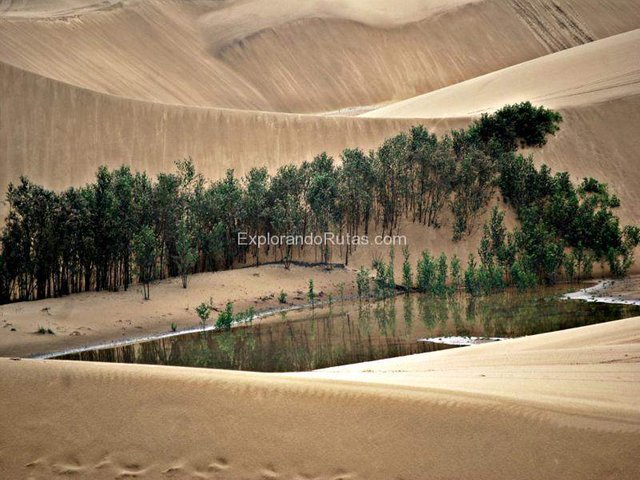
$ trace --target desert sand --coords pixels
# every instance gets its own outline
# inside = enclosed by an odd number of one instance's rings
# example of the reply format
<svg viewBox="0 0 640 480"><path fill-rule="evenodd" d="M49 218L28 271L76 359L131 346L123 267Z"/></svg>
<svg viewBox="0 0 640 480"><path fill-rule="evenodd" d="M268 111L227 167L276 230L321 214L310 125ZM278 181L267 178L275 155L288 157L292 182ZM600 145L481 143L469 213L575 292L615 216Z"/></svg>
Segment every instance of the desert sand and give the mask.
<svg viewBox="0 0 640 480"><path fill-rule="evenodd" d="M106 478L353 479L441 479L448 478L515 479L561 478L574 479L631 479L640 476L640 411L637 400L640 390L640 317L520 339L301 374L265 374L136 365L0 359L0 390L0 417L2 427L0 467L6 478Z"/></svg>
<svg viewBox="0 0 640 480"><path fill-rule="evenodd" d="M640 223L638 203L640 99L638 62L640 14L637 1L557 0L406 0L401 6L382 0L225 0L106 0L0 0L0 189L24 174L49 188L61 189L90 181L99 165L129 165L152 174L171 170L173 161L190 156L204 175L215 180L231 167L241 176L254 166L267 166L272 172L285 163L299 163L324 150L336 156L344 147L374 148L385 138L420 122L438 134L467 125L477 114L523 99L561 110L564 120L561 130L535 158L577 178L593 176L608 183L622 201L621 221ZM194 478L324 480L389 479L640 479L640 317L502 342L304 373L265 374L153 366L16 359L39 353L169 331L172 321L181 329L198 324L193 308L211 297L218 308L233 300L237 309L274 307L281 288L298 304L309 278L314 278L317 290L333 294L342 280L352 292L353 270L323 271L269 266L193 276L187 291L174 279L153 284L149 303L139 291L90 293L0 307L0 357L0 377L0 478ZM422 249L464 256L477 245L478 231L465 244L452 244L448 231L403 224L414 257ZM387 251L359 249L350 266L366 265ZM633 282L611 286L610 296L638 290ZM39 325L52 328L57 335L32 334Z"/></svg>

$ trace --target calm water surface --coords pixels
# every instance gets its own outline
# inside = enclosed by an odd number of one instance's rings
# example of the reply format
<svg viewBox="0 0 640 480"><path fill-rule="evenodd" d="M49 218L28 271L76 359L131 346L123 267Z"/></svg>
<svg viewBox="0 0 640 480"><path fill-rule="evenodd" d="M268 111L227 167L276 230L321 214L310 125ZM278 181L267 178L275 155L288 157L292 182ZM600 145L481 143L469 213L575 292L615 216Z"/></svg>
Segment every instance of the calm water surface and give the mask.
<svg viewBox="0 0 640 480"><path fill-rule="evenodd" d="M602 304L560 299L560 295L577 287L561 286L523 293L512 290L488 296L475 298L460 294L444 299L415 294L369 303L350 302L336 303L332 306L277 315L224 332L214 331L183 335L112 348L107 348L66 355L58 358L78 360L187 366L272 372L301 371L430 351L451 347L418 341L423 338L447 336L516 337L576 327L640 315L640 306Z"/></svg>

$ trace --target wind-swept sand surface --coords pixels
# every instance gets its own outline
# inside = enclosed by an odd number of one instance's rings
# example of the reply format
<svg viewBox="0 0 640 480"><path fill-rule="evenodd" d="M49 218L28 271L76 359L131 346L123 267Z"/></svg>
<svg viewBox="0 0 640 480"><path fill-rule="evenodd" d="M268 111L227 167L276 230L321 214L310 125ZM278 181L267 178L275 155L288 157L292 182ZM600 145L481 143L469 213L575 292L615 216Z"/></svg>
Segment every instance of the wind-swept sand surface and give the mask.
<svg viewBox="0 0 640 480"><path fill-rule="evenodd" d="M232 167L240 176L255 166L268 166L272 171L282 164L301 162L324 150L335 155L346 147L375 148L384 139L418 122L414 119L328 117L321 112L345 112L396 102L553 53L639 28L640 12L635 1L623 0L612 4L591 0L522 0L514 3L491 0L422 2L410 0L400 10L380 1L308 1L301 7L290 0L258 0L230 2L153 0L106 3L66 0L53 2L3 2L0 11L0 151L0 188L24 174L52 189L81 185L92 179L98 165L118 166L124 163L153 174L171 169L174 161L190 155L204 175L216 179ZM592 149L607 155L622 151L633 159L638 143L629 144L634 122L624 114L613 121L598 109L574 124L566 122L562 130L581 138L586 131L608 128L617 133L609 141L596 134L589 148L576 152L569 142L556 153L558 164L580 158L581 165L592 166ZM467 125L470 117L454 118L449 113L446 120L419 120L438 133ZM593 65L603 67L604 53L589 57ZM567 69L571 81L583 81ZM289 115L285 113L317 113L313 115Z"/></svg>
<svg viewBox="0 0 640 480"><path fill-rule="evenodd" d="M505 105L529 100L535 104L557 109L593 104L640 94L640 28L632 31L610 37L548 55L484 75L441 89L364 113L362 117L383 118L437 118L474 116L497 109Z"/></svg>
<svg viewBox="0 0 640 480"><path fill-rule="evenodd" d="M252 479L502 479L632 479L640 477L640 317L502 342L301 374L264 374L134 365L0 359L0 469L6 478L201 478Z"/></svg>

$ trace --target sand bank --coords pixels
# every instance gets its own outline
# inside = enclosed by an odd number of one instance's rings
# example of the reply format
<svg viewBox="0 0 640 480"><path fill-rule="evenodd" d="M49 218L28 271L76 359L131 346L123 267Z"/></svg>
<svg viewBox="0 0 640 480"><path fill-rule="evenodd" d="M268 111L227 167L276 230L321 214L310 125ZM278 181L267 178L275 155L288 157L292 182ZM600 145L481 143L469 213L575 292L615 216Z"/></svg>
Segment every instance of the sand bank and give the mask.
<svg viewBox="0 0 640 480"><path fill-rule="evenodd" d="M344 283L346 296L354 295L355 272L349 269L337 268L330 271L320 267L303 267L292 265L289 271L281 265L265 265L220 272L191 275L187 289L183 289L179 278L163 280L151 285L151 300L144 302L140 285L135 285L126 292L86 292L63 297L30 302L22 302L0 306L0 356L28 356L69 350L105 343L130 342L169 333L174 322L178 330L201 328L195 307L212 299L214 308L222 310L227 302L233 302L235 313L252 307L258 312L308 303L306 296L309 280L314 279L316 293L324 300L330 293L337 299L340 284ZM55 335L35 333L40 326L53 329ZM287 305L280 304L278 298L281 289L287 294ZM213 311L208 325L215 324L217 312Z"/></svg>
<svg viewBox="0 0 640 480"><path fill-rule="evenodd" d="M0 360L0 422L3 432L0 441L0 469L7 478L100 478L353 479L413 479L638 478L640 446L640 317L514 340L298 374L267 374L135 365L78 363L48 360Z"/></svg>

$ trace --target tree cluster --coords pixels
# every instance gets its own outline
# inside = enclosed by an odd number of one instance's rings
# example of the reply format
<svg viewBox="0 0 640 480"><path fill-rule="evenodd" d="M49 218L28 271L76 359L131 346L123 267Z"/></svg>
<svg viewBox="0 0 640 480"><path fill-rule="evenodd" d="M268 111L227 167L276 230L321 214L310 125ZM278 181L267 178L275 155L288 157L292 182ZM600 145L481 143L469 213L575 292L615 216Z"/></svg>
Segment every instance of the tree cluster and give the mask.
<svg viewBox="0 0 640 480"><path fill-rule="evenodd" d="M498 188L517 212L523 226L508 238L518 246L517 263L552 281L555 269L565 261L561 253L567 247L574 248L577 273L584 268L586 255L608 260L614 272L624 272L631 261L632 248L640 236L634 227L621 228L611 210L619 205L617 197L609 195L605 186L590 178L576 189L565 172L552 177L547 168L537 170L530 159L515 154L519 146L543 146L547 135L557 131L560 115L524 102L481 117L466 130L458 130L439 138L420 125L386 140L378 149L366 153L357 148L344 150L338 163L324 152L298 166L286 165L270 176L265 168L253 168L244 178L237 178L231 169L221 180L210 182L197 173L190 159L178 162L176 172L159 174L155 179L124 166L111 171L101 166L92 184L55 193L24 178L10 185L6 196L9 212L0 236L0 303L60 296L81 291L126 289L136 280L143 284L145 298L149 298L149 282L169 276L180 276L186 289L189 273L220 270L262 259L259 245L241 245L237 234L280 236L327 232L352 236L367 234L371 225L389 234L397 231L403 219L439 229L449 217L454 241L465 237ZM286 265L303 255L304 247L287 244L267 246L266 254ZM333 255L327 243L315 255L324 263ZM506 268L506 252L495 252L496 265ZM347 264L354 245L346 243L340 252ZM383 272L378 264L378 289L393 272ZM417 271L418 282L424 282L425 271ZM423 268L431 268L425 258Z"/></svg>

